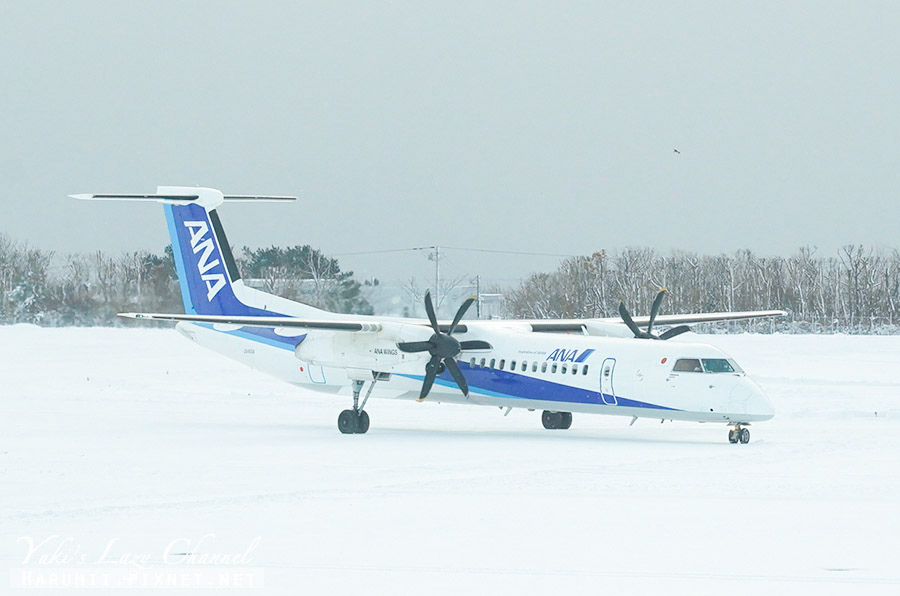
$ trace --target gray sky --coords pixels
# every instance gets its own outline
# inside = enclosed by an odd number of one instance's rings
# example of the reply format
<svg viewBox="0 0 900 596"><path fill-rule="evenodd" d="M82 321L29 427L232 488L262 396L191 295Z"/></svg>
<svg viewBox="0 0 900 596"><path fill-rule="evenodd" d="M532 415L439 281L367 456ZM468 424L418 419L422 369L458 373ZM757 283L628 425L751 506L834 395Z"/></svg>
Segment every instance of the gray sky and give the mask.
<svg viewBox="0 0 900 596"><path fill-rule="evenodd" d="M27 2L0 0L0 127L5 141L0 146L0 233L55 251L162 249L168 240L159 206L77 202L64 195L76 192L151 192L157 184L209 185L230 193L298 194L304 200L295 205L227 206L221 214L235 246L309 243L332 254L433 244L573 255L634 245L716 252L748 248L763 254L789 254L801 245L815 245L826 255L849 243L897 247L900 145L900 5L889 2L510 3L174 2ZM447 251L447 274L512 278L555 267L556 259ZM344 267L388 281L428 273L430 265L422 253L341 258Z"/></svg>

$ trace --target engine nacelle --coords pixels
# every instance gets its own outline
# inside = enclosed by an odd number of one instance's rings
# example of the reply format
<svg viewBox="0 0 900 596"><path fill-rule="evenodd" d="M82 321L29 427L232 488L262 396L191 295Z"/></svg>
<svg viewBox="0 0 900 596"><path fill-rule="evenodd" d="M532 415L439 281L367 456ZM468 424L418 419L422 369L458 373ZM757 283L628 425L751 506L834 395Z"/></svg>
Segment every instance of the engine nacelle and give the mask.
<svg viewBox="0 0 900 596"><path fill-rule="evenodd" d="M596 321L587 321L583 322L587 335L594 336L630 338L635 336L628 327L620 323L611 323Z"/></svg>
<svg viewBox="0 0 900 596"><path fill-rule="evenodd" d="M387 323L378 332L356 332L310 331L306 338L295 348L295 354L298 359L319 366L327 367L360 369L383 372L391 372L397 366L428 357L427 353L423 356L401 352L396 343L407 341L425 341L433 334L430 328L413 325Z"/></svg>

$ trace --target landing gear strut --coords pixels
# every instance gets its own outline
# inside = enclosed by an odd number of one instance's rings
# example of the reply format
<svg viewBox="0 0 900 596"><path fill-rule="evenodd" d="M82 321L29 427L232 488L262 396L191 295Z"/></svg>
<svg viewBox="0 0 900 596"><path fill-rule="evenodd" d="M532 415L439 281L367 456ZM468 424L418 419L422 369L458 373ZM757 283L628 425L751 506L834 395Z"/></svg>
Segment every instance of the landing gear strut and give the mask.
<svg viewBox="0 0 900 596"><path fill-rule="evenodd" d="M363 434L367 432L369 428L369 415L364 409L365 405L371 394L376 381L374 378L361 405L359 403L359 396L365 382L360 380L353 381L353 409L342 411L338 419L338 428L342 434Z"/></svg>
<svg viewBox="0 0 900 596"><path fill-rule="evenodd" d="M542 412L542 423L545 429L567 429L571 427L572 421L572 412L552 412L546 410Z"/></svg>
<svg viewBox="0 0 900 596"><path fill-rule="evenodd" d="M741 423L736 423L733 428L729 429L728 438L729 442L733 444L739 443L746 444L750 442L750 434L749 429L743 427Z"/></svg>

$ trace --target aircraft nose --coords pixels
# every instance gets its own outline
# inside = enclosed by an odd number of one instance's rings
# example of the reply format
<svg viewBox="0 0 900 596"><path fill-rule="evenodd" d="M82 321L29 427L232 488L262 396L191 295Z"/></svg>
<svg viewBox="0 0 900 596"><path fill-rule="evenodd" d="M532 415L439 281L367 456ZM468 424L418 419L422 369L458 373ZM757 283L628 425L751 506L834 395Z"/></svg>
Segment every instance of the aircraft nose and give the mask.
<svg viewBox="0 0 900 596"><path fill-rule="evenodd" d="M753 381L746 377L740 377L730 393L727 407L732 416L739 418L746 422L768 420L775 416L774 408L763 390Z"/></svg>
<svg viewBox="0 0 900 596"><path fill-rule="evenodd" d="M748 403L748 413L753 416L755 420L768 420L774 417L775 410L773 405L765 393L755 382L745 379L750 389L751 394Z"/></svg>

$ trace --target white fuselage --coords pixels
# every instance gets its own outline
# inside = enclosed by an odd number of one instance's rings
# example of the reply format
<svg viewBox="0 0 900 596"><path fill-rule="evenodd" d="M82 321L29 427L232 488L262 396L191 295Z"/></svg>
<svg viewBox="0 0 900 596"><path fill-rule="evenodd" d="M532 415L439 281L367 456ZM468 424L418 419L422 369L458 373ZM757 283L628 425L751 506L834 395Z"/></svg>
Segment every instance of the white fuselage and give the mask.
<svg viewBox="0 0 900 596"><path fill-rule="evenodd" d="M773 407L758 385L742 372L677 372L672 368L679 359L728 359L722 351L710 345L680 341L660 341L574 335L528 333L488 323L468 322L468 333L460 333L460 340L473 335L492 344L492 350L460 353L457 360L469 384L470 394L466 399L447 372L439 375L428 401L708 422L739 423L766 420L774 417ZM382 372L372 394L373 398L416 399L419 395L428 354L405 354L381 340L367 343L366 334L349 334L331 331L291 331L294 336L306 335L296 348L255 337L235 328L179 323L177 329L196 343L287 382L320 392L349 394L353 381L372 381L374 371Z"/></svg>

